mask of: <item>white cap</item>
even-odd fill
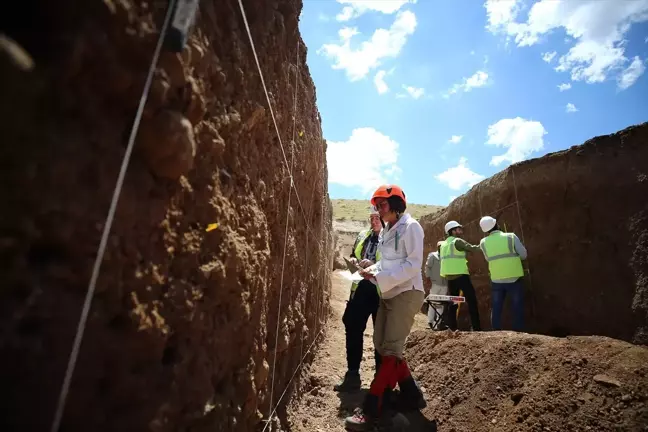
[[[445,232],[445,233],[449,233],[450,230],[459,227],[463,227],[456,221],[450,221],[446,223],[444,228]]]
[[[371,208],[369,212],[369,217],[376,216],[380,217],[380,215],[378,211],[376,209],[372,208]]]
[[[481,228],[484,233],[486,233],[493,229],[496,226],[497,222],[495,218],[489,216],[485,216],[483,217],[482,217],[479,223]]]

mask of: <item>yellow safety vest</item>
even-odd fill
[[[521,259],[515,250],[514,243],[514,234],[495,231],[483,240],[483,245],[482,250],[489,266],[491,280],[499,280],[523,277],[524,273]]]
[[[372,229],[368,229],[370,230],[361,231],[357,237],[356,242],[356,246],[354,250],[354,256],[358,261],[362,261],[362,252],[363,246],[366,240],[370,237],[372,233]],[[352,297],[358,285],[358,282],[353,282],[351,289]],[[376,253],[376,262],[380,260],[381,254],[379,250]],[[377,286],[379,297],[381,294],[380,290]]]
[[[458,275],[469,274],[468,269],[466,255],[465,251],[460,251],[456,249],[454,244],[457,239],[456,237],[450,236],[442,243],[440,251],[440,259],[441,263],[440,270],[440,274],[443,278],[448,275]]]

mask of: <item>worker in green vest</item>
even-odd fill
[[[480,221],[480,226],[483,232],[489,234],[480,241],[480,247],[488,263],[492,287],[492,304],[491,323],[493,330],[501,330],[501,317],[506,296],[510,295],[512,301],[513,315],[513,330],[520,331],[524,328],[524,287],[522,282],[524,274],[522,262],[527,256],[527,250],[518,237],[513,233],[505,233],[501,231],[495,219],[489,216],[483,216]]]
[[[347,371],[342,382],[334,386],[334,390],[340,392],[349,392],[358,391],[361,387],[361,380],[359,371],[363,353],[364,334],[369,316],[375,322],[380,300],[380,290],[375,284],[368,280],[364,279],[358,282],[353,282],[349,299],[347,303],[343,317],[343,322],[345,326],[346,341]],[[383,227],[383,223],[377,211],[371,210],[370,219],[371,228],[360,232],[356,239],[352,249],[350,261],[362,268],[370,267],[381,258],[378,249],[378,243],[379,235]],[[375,370],[378,371],[381,360],[380,354],[375,349]]]
[[[472,331],[481,331],[481,326],[476,293],[469,276],[466,253],[478,251],[480,246],[472,245],[460,237],[463,235],[463,227],[456,221],[449,221],[444,228],[445,232],[448,237],[442,243],[440,249],[440,258],[441,262],[440,275],[448,280],[448,294],[452,296],[458,296],[462,292],[468,306]],[[446,308],[446,317],[445,321],[449,328],[453,330],[457,330],[457,314],[458,304],[454,303]]]

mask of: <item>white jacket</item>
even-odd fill
[[[405,291],[415,289],[424,292],[423,281],[421,270],[423,262],[423,250],[424,232],[420,224],[408,214],[404,214],[389,231],[385,228],[380,233],[378,247],[382,257],[375,266],[378,271],[375,275],[376,281],[382,293],[382,299],[392,298]]]

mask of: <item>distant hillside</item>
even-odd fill
[[[366,222],[368,217],[370,206],[369,202],[366,200],[354,200],[334,199],[332,200],[333,210],[333,216],[334,220],[339,222],[348,221]],[[407,208],[407,212],[417,219],[425,215],[435,213],[445,207],[441,206],[414,204],[408,204]]]

